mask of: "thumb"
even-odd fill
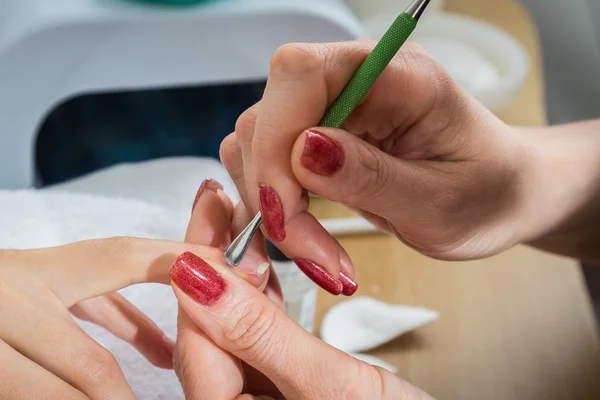
[[[343,130],[319,127],[304,132],[297,140],[293,149],[291,162],[294,174],[304,188],[324,198],[356,208],[390,219],[402,208],[414,203],[423,189],[423,181],[429,178],[418,164],[393,157],[361,139]]]
[[[420,392],[392,375],[360,361],[326,344],[295,323],[273,302],[266,296],[222,264],[204,260],[188,251],[177,258],[169,272],[172,279],[174,292],[181,306],[192,320],[213,342],[259,371],[272,381],[286,398],[305,399],[348,398],[400,398],[391,394]],[[417,399],[417,396],[407,396],[406,399]]]

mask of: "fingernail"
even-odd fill
[[[259,277],[263,275],[267,271],[271,264],[267,261],[264,261],[264,258],[258,259],[256,257],[247,254],[236,268],[237,269]]]
[[[192,211],[194,210],[203,192],[207,191],[205,190],[210,190],[216,193],[218,189],[223,190],[223,186],[218,182],[212,179],[205,179],[201,184],[198,190],[193,204]]]
[[[358,284],[352,279],[350,278],[342,272],[340,274],[339,280],[341,283],[343,287],[342,292],[343,295],[347,296],[351,296],[356,292],[358,288]]]
[[[305,133],[305,143],[300,162],[303,166],[317,175],[328,176],[334,175],[344,164],[345,157],[343,149],[338,142],[319,132],[312,130],[307,130]]]
[[[293,261],[305,275],[322,288],[332,294],[337,295],[341,294],[343,290],[343,286],[341,282],[336,279],[323,268],[311,261],[304,259],[295,258]]]
[[[277,242],[281,242],[285,239],[286,235],[284,224],[284,216],[283,207],[280,199],[276,192],[269,185],[263,184],[259,184],[259,191],[260,209],[262,216],[264,225],[270,240]]]
[[[227,285],[225,280],[207,263],[196,255],[189,252],[185,252],[176,259],[169,270],[169,274],[173,282],[185,293],[197,302],[206,306],[210,306],[216,303],[226,291]]]
[[[258,269],[257,267],[256,273],[258,276],[262,276],[268,269],[270,266],[271,265],[267,262],[262,262],[264,263],[259,264]]]

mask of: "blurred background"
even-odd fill
[[[262,98],[270,54],[280,45],[292,41],[333,41],[380,37],[391,22],[408,4],[409,0],[214,0],[210,1],[48,0],[0,0],[0,188],[48,187],[117,165],[184,156],[218,158],[219,142],[233,130],[238,115]],[[492,259],[469,263],[445,263],[425,258],[386,236],[369,233],[339,237],[357,266],[360,294],[390,304],[427,308],[439,316],[364,352],[439,399],[600,399],[600,352],[597,323],[600,312],[600,271],[576,262],[520,247]],[[434,0],[412,39],[423,45],[463,88],[509,124],[539,126],[600,117],[600,0]],[[290,303],[299,323],[318,335],[325,316],[340,300],[297,284],[296,303]],[[317,199],[310,210],[321,219],[353,217],[346,209]],[[271,247],[272,256],[284,265],[288,260]],[[293,285],[298,276],[282,277]],[[360,321],[368,311],[355,317]]]
[[[239,82],[197,87],[138,90],[123,92],[77,96],[53,108],[44,120],[39,130],[36,159],[41,185],[56,183],[118,162],[141,160],[163,156],[187,154],[217,156],[220,139],[232,131],[233,123],[240,112],[260,99],[264,83],[259,79],[251,82]],[[600,12],[600,3],[590,0],[522,0],[535,23],[539,35],[545,87],[545,100],[548,122],[552,124],[597,117],[600,85],[590,83],[599,81],[600,59],[600,33],[596,18]],[[477,72],[468,61],[481,61],[474,52],[467,53],[463,62],[455,63],[456,43],[439,43],[445,22],[448,30],[468,29],[429,17],[443,9],[445,0],[434,0],[425,20],[429,22],[425,36],[414,39],[423,42],[465,87],[475,94],[490,78],[483,64]],[[347,4],[364,25],[366,35],[378,37],[400,10],[408,4],[409,0],[347,0]],[[519,89],[526,71],[524,66],[516,66],[515,78],[499,83],[514,86],[503,92],[484,93],[477,97],[492,106],[503,103]],[[462,8],[468,8],[476,13],[485,7],[474,2],[456,0],[450,4]],[[517,50],[503,48],[495,50],[500,55],[519,57]],[[54,142],[55,137],[67,134],[71,136]],[[175,1],[170,3],[197,3],[197,1]],[[79,146],[76,151],[64,145]],[[51,146],[53,142],[61,144],[60,148]],[[120,146],[112,146],[114,140],[119,141]],[[169,136],[169,144],[163,140],[164,136]],[[349,29],[348,38],[356,33]]]

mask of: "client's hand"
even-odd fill
[[[287,317],[283,309],[280,288],[272,272],[266,280],[266,273],[257,278],[255,272],[264,251],[259,239],[249,253],[258,260],[245,265],[244,271],[227,267],[220,259],[185,251],[173,264],[170,273],[175,293],[180,303],[179,324],[175,366],[188,399],[251,399],[255,396],[267,396],[271,398],[306,399],[362,398],[367,399],[430,399],[426,394],[388,372],[362,362],[331,347],[309,333]],[[251,215],[242,205],[238,205],[231,223],[233,206],[213,182],[213,190],[202,190],[186,239],[223,248],[230,241],[230,237],[247,223]],[[250,284],[248,273],[255,276]]]
[[[206,340],[222,349],[229,355],[254,368],[258,373],[244,375],[244,382],[230,382],[209,354],[200,353],[199,349],[191,347],[185,349],[204,366],[194,374],[188,371],[188,377],[192,379],[188,384],[187,398],[191,400],[200,399],[251,399],[255,396],[266,396],[277,399],[408,399],[430,399],[428,395],[385,370],[364,363],[326,344],[306,331],[289,318],[281,308],[261,292],[241,278],[222,263],[198,257],[190,251],[181,255],[174,263],[170,271],[174,290],[182,308]]]
[[[168,269],[177,255],[187,250],[208,258],[218,258],[221,252],[212,248],[165,241],[124,238],[107,239],[81,242],[54,248],[19,251],[0,251],[0,399],[135,399],[113,355],[87,335],[70,316],[69,308],[73,308],[75,314],[106,327],[116,335],[132,344],[157,366],[171,368],[173,344],[154,324],[135,307],[117,294],[99,297],[130,285],[145,282],[169,283]]]

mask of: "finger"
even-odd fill
[[[209,245],[217,248],[224,252],[231,242],[233,236],[239,233],[231,227],[234,225],[239,228],[248,224],[252,218],[240,201],[234,211],[229,198],[222,190],[220,185],[213,190],[205,190],[196,197],[196,204],[186,234],[186,242]],[[261,242],[261,235],[255,235],[245,257],[235,270],[240,273],[241,277],[249,281],[255,286],[264,288],[268,278],[269,263],[264,246]]]
[[[221,143],[220,148],[220,159],[237,188],[242,202],[249,203],[249,200],[247,194],[245,178],[243,154],[237,139],[237,133],[235,132],[226,137]],[[242,129],[240,124],[240,129]]]
[[[257,113],[253,135],[237,135],[244,142],[239,145],[244,153],[245,142],[251,141],[253,171],[249,171],[245,162],[245,174],[249,182],[248,191],[254,207],[259,196],[261,209],[265,211],[265,226],[267,237],[278,242],[285,238],[287,221],[303,209],[298,202],[302,189],[295,178],[289,160],[294,142],[304,129],[316,125],[325,113],[328,107],[341,92],[357,69],[373,48],[373,42],[360,41],[331,44],[288,44],[277,50],[271,61],[269,76],[263,97]],[[276,199],[281,206],[277,213],[269,213],[273,208],[270,199]],[[385,74],[380,79],[389,83],[390,77]],[[379,81],[377,86],[385,87]],[[398,105],[397,99],[393,104]]]
[[[280,308],[284,311],[286,310],[282,289],[280,282],[273,268],[270,273],[269,280],[265,289],[264,294]]]
[[[322,288],[335,295],[345,292],[350,293],[344,287],[353,285],[353,275],[342,274],[340,282],[340,271],[342,267],[338,250],[339,244],[319,223],[311,214],[303,211],[292,218],[287,227],[287,239],[277,244],[281,251],[298,265],[306,275]],[[253,217],[246,205],[249,204],[246,189],[245,173],[246,163],[241,160],[251,158],[251,154],[244,156],[236,138],[239,134],[235,133],[227,137],[221,145],[221,158],[231,177],[240,191],[243,204],[237,205],[241,209],[234,212],[233,227],[233,237],[243,230]],[[254,106],[238,119],[237,128],[240,136],[248,136],[253,128],[258,106]],[[251,243],[249,254],[256,249],[261,252],[266,252],[263,235],[257,232]],[[302,206],[306,208],[308,201],[307,196],[303,196]],[[250,145],[246,145],[247,152],[251,153]]]
[[[52,302],[45,299],[38,303],[35,297],[29,297],[5,283],[3,290],[2,302],[0,302],[0,314],[3,318],[0,328],[0,337],[10,346],[20,353],[92,399],[118,398],[123,399],[134,399],[134,396],[117,362],[111,353],[92,339],[71,319],[68,313],[58,301]]]
[[[8,345],[4,341],[0,340],[0,373],[0,398],[9,400],[28,400],[32,399],[41,400],[53,400],[57,399],[72,400],[87,400],[88,397],[32,361],[23,356]]]
[[[403,214],[397,210],[408,210],[420,206],[420,199],[429,198],[433,203],[440,194],[428,193],[428,188],[437,186],[432,184],[432,174],[427,172],[423,161],[407,161],[395,158],[344,131],[327,128],[317,128],[304,132],[295,144],[291,160],[295,175],[306,188],[324,198],[372,213],[397,223],[397,218]]]
[[[284,210],[291,216],[298,211],[297,204],[301,188],[294,176],[289,159],[296,138],[307,128],[317,125],[329,106],[339,95],[375,45],[375,41],[352,41],[354,42],[319,44],[290,44],[280,47],[272,58],[268,80],[258,113],[252,139],[253,166],[255,172],[253,190],[257,191],[260,184],[267,184],[280,195]],[[419,46],[407,43],[373,86],[368,96],[355,113],[357,117],[347,123],[355,128],[349,130],[360,135],[367,131],[380,139],[391,132],[390,125],[394,128],[411,125],[429,110],[436,99],[436,79],[441,79],[440,74],[433,74],[432,70],[438,68]],[[369,124],[364,124],[367,115]],[[433,89],[424,92],[424,88]]]
[[[214,179],[205,179],[201,184],[195,196],[192,208],[192,215],[194,211],[198,202],[202,196],[203,193],[208,190],[219,195],[223,201],[223,205],[225,206],[226,212],[230,217],[233,211],[233,206],[229,197],[224,193],[222,184]]]
[[[258,204],[255,198],[257,192],[253,190],[254,180],[254,173],[252,147],[252,143],[258,112],[261,106],[260,101],[241,114],[236,122],[235,129],[235,137],[239,153],[241,156],[243,176],[243,189],[240,188],[240,195],[243,202],[254,212],[258,211]]]
[[[276,386],[263,374],[246,363],[242,363],[245,377],[245,385],[244,392],[258,394],[258,393],[266,395],[270,398],[283,399],[284,397]],[[277,276],[273,270],[271,270],[268,283],[263,293],[283,311],[286,309],[281,287]]]
[[[118,338],[132,345],[154,365],[160,368],[169,369],[173,367],[172,361],[174,344],[154,322],[120,294],[115,292],[107,295],[85,300],[70,308],[71,312],[78,318],[95,324],[104,328]]]
[[[218,260],[222,260],[222,251],[212,247],[178,243],[170,241],[117,237],[108,239],[90,240],[53,248],[22,251],[17,253],[11,263],[23,271],[30,271],[32,278],[41,277],[47,286],[54,292],[67,308],[87,299],[110,293],[137,283],[151,282],[169,284],[168,270],[176,256],[184,251],[195,251],[207,258]],[[23,283],[22,290],[31,293],[32,288]]]
[[[219,183],[213,180],[205,180],[200,186],[195,199],[191,219],[186,232],[186,241],[192,243],[202,244],[225,250],[231,240],[231,208],[227,206],[226,201],[232,203],[229,199],[223,192],[223,186]],[[223,195],[218,195],[220,191]]]
[[[331,294],[338,295],[343,292],[343,285],[339,280],[341,268],[339,249],[340,247],[336,240],[323,228],[313,215],[307,212],[302,212],[294,216],[287,225],[287,236],[285,241],[278,243],[277,247],[301,269],[312,281]]]
[[[186,399],[229,399],[233,398],[242,392],[244,382],[241,362],[235,356],[215,345],[197,326],[180,307],[178,314],[178,331],[177,335],[176,368],[177,375],[182,385]]]
[[[221,264],[203,260],[190,253],[185,253],[176,260],[170,271],[176,296],[189,317],[218,345],[262,373],[273,382],[286,398],[312,399],[335,398],[382,398],[384,388],[394,384],[389,376],[383,377],[386,381],[383,386],[379,375],[374,367],[361,362],[326,344],[306,331],[286,316],[284,312],[265,296]]]
[[[242,149],[251,141],[252,151],[252,174],[245,172],[250,200],[260,198],[260,207],[263,212],[264,226],[268,238],[280,243],[290,232],[290,221],[304,209],[299,202],[302,187],[294,176],[289,157],[296,139],[307,126],[316,125],[328,107],[343,89],[358,67],[372,50],[373,42],[362,41],[348,43],[326,44],[290,44],[279,49],[273,57],[266,90],[257,113],[253,130],[247,129],[248,135],[237,135]],[[365,127],[363,116],[372,111],[384,110],[390,118],[380,119],[375,117],[374,121],[394,121],[399,125],[410,125],[435,99],[434,95],[420,93],[414,88],[421,88],[432,79],[431,74],[416,61],[416,53],[409,43],[371,90],[371,95],[356,112],[360,118],[353,119],[352,125],[362,128],[354,131],[361,134],[369,130],[379,136],[377,122]],[[331,249],[336,244],[334,239],[323,236],[324,246],[329,244],[324,257],[307,253],[302,249],[295,249],[299,255],[305,256],[337,278],[339,269],[335,255]],[[307,225],[303,230],[312,235],[318,232],[317,222],[306,217]],[[397,97],[410,94],[406,108],[403,101],[392,100],[391,94]],[[405,110],[400,117],[391,118],[390,111]],[[429,66],[433,64],[428,61],[424,65]]]
[[[176,371],[187,399],[229,399],[234,398],[242,391],[244,379],[241,363],[238,359],[214,344],[189,318],[183,309],[179,306],[178,317]],[[185,242],[208,245],[224,250],[231,241],[231,222],[233,211],[230,200],[222,191],[222,187],[219,183],[212,181],[210,185],[202,183],[195,200],[193,212],[186,234]]]
[[[249,204],[246,188],[243,157],[241,149],[237,142],[237,134],[234,133],[225,138],[221,145],[220,154],[221,159],[229,174],[239,191],[241,200],[235,207],[232,218],[231,225],[232,238],[237,237],[248,225],[255,215],[247,206]],[[252,272],[256,265],[259,273],[263,273],[269,266],[263,233],[259,230],[254,234],[246,254],[253,258],[265,260],[259,264],[253,263],[249,263],[244,259],[235,270],[243,270],[248,269]],[[254,119],[242,116],[238,121],[237,126],[239,130],[250,129],[247,125],[252,124]],[[246,113],[254,113],[258,106],[258,105],[246,111]],[[250,122],[243,123],[244,118],[249,119]]]

